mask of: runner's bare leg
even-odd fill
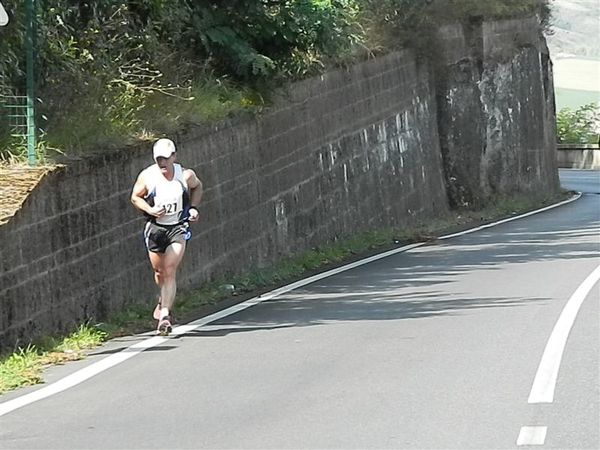
[[[176,284],[176,275],[177,269],[183,258],[185,250],[185,243],[176,242],[167,247],[165,253],[159,253],[149,252],[149,256],[154,272],[155,281],[161,292],[160,296],[161,300],[161,307],[166,308],[170,311],[172,310],[177,289]]]

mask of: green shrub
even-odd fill
[[[569,108],[564,108],[559,111],[557,115],[557,139],[558,143],[567,144],[598,144],[600,141],[600,103],[591,103],[581,107],[574,111]]]
[[[547,0],[229,0],[95,0],[85,1],[37,0],[36,67],[37,125],[43,129],[48,144],[71,152],[102,147],[112,142],[118,145],[129,139],[168,132],[187,122],[211,121],[238,109],[260,106],[270,91],[282,81],[301,78],[322,71],[327,65],[343,62],[365,46],[373,52],[404,46],[415,47],[420,54],[431,56],[437,27],[448,21],[517,16],[539,10],[547,12]],[[21,0],[2,0],[11,18],[9,25],[0,28],[0,84],[20,93],[25,91],[25,2]],[[5,123],[0,125],[0,143],[6,142],[10,132]]]
[[[188,40],[203,44],[195,50],[214,58],[214,64],[221,72],[228,73],[243,81],[252,83],[254,79],[282,75],[286,77],[303,76],[321,67],[321,58],[334,57],[351,49],[353,44],[361,39],[358,23],[356,2],[352,0],[331,0],[261,1],[233,0],[224,3],[219,1],[200,1],[189,4],[190,23]]]

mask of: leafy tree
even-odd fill
[[[569,144],[596,144],[600,143],[600,103],[592,103],[582,106],[574,111],[569,108],[564,108],[559,111],[557,115],[557,137],[558,143]]]
[[[322,66],[322,58],[337,56],[352,49],[353,44],[362,39],[356,18],[357,9],[355,0],[300,0],[292,1],[256,0],[233,0],[226,2],[205,0],[187,2],[190,18],[190,26],[186,27],[189,40],[202,43],[200,53],[212,57],[216,66],[242,80],[250,82],[257,77],[266,77],[281,74],[287,77],[303,76]]]
[[[227,2],[204,0],[37,0],[36,93],[43,101],[37,110],[50,121],[41,125],[50,132],[71,122],[70,116],[81,116],[82,104],[89,105],[85,115],[96,117],[92,127],[101,134],[133,134],[140,128],[144,111],[149,107],[150,97],[160,96],[190,100],[193,86],[204,83],[204,78],[219,79],[222,85],[232,82],[247,86],[258,86],[278,78],[299,78],[320,70],[326,61],[351,51],[354,44],[362,38],[357,19],[356,0],[232,0]],[[0,64],[0,83],[14,91],[23,93],[25,84],[24,40],[25,36],[24,3],[20,0],[3,0],[12,17],[9,26],[0,30],[0,50],[4,57]],[[70,129],[65,132],[70,136],[81,132]],[[0,134],[7,131],[0,126]]]
[[[37,0],[36,95],[44,101],[38,104],[40,116],[49,117],[47,122],[38,121],[54,140],[53,145],[68,148],[97,145],[98,137],[118,135],[136,136],[148,122],[148,114],[170,116],[180,121],[180,111],[192,103],[194,97],[202,98],[202,104],[215,104],[197,93],[206,86],[216,100],[224,104],[230,101],[229,93],[260,89],[267,92],[282,79],[297,79],[316,73],[332,62],[338,62],[347,55],[353,55],[370,34],[368,47],[387,49],[403,45],[427,50],[434,47],[432,40],[438,25],[449,20],[463,20],[482,15],[488,17],[517,15],[549,0],[168,0]],[[25,9],[23,0],[1,0],[11,17],[8,26],[0,28],[0,87],[21,94],[25,89],[24,24]],[[260,95],[250,95],[238,101],[238,107],[262,101]],[[6,127],[0,122],[0,139],[8,134]],[[163,114],[167,105],[174,110]],[[73,127],[74,116],[79,126]]]

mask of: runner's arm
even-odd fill
[[[203,185],[201,181],[197,176],[194,171],[190,169],[185,169],[184,177],[188,187],[190,196],[190,208],[196,209],[196,214],[190,214],[190,220],[195,221],[198,219],[197,208],[202,198],[203,194]]]
[[[164,213],[164,207],[153,207],[148,204],[145,198],[148,192],[147,191],[146,184],[143,178],[143,173],[138,176],[138,177],[133,187],[130,199],[135,208],[142,212],[155,217],[161,217]]]
[[[197,207],[201,200],[203,195],[203,185],[201,181],[197,176],[194,171],[190,169],[186,169],[185,174],[185,180],[187,184],[189,190],[190,196],[190,207]]]

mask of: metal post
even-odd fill
[[[27,115],[27,143],[28,163],[32,166],[36,165],[36,156],[35,152],[36,148],[34,98],[34,69],[33,65],[34,55],[34,23],[35,19],[34,8],[34,0],[26,0],[26,65]]]

